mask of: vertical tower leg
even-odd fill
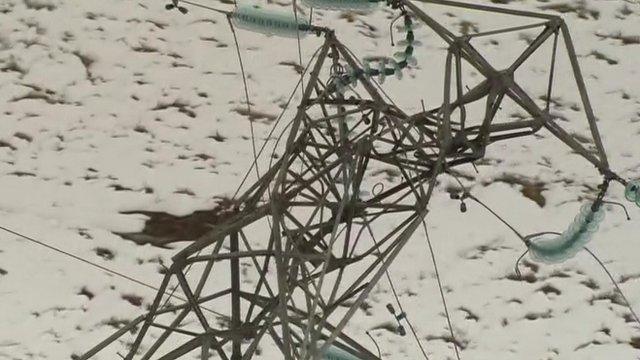
[[[240,289],[239,266],[239,257],[235,257],[230,260],[231,274],[232,306],[232,322],[231,327],[236,333],[232,341],[232,353],[231,360],[241,360],[242,358],[241,344],[242,338],[238,329],[241,327]],[[235,232],[230,235],[230,253],[238,253],[238,233]]]

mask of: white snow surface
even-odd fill
[[[193,8],[188,15],[166,11],[160,1],[112,1],[0,0],[0,225],[156,286],[162,279],[160,260],[169,265],[170,257],[186,245],[182,241],[165,248],[136,244],[113,233],[141,231],[146,216],[120,212],[140,210],[159,211],[181,216],[213,207],[221,196],[231,196],[252,160],[249,118],[243,114],[244,94],[232,34],[224,16]],[[524,261],[522,281],[514,276],[513,265],[525,246],[505,227],[475,202],[464,215],[444,190],[455,181],[444,176],[431,202],[428,222],[456,338],[462,345],[462,360],[542,359],[637,359],[640,355],[640,331],[603,271],[585,252],[555,267]],[[0,359],[72,359],[116,330],[120,323],[142,314],[156,292],[100,271],[5,232],[0,232]],[[640,3],[606,0],[514,0],[500,6],[561,14],[569,25],[612,169],[626,178],[636,178],[640,169],[640,73]],[[601,180],[594,167],[544,130],[537,135],[492,145],[476,173],[470,166],[460,167],[472,192],[524,233],[565,229]],[[424,234],[418,232],[389,269],[405,309],[431,359],[455,359]],[[297,41],[237,31],[247,74],[258,142],[264,139],[300,76],[289,64],[298,63]],[[632,220],[627,222],[619,207],[608,206],[606,220],[589,246],[606,263],[635,309],[640,312],[639,209],[628,202]],[[384,85],[390,96],[408,113],[420,110],[420,98],[433,107],[441,100],[445,48],[425,26],[415,32],[424,45],[416,51],[419,63],[404,80],[388,79]],[[370,13],[313,12],[314,23],[335,28],[339,38],[360,57],[393,54],[389,39],[389,22],[396,13],[383,9]],[[486,31],[502,26],[525,24],[524,19],[420,4],[427,12],[453,30]],[[588,137],[586,120],[579,108],[579,97],[565,59],[558,58],[562,70],[555,79],[553,111],[567,120],[560,124]],[[357,314],[346,330],[370,349],[375,349],[364,331],[393,321],[384,306],[393,300],[388,284],[381,280],[367,300],[370,308]],[[474,45],[492,61],[506,64],[527,46],[527,36],[505,35],[477,39]],[[422,357],[413,339],[378,328],[372,332],[386,359],[418,359]],[[545,95],[549,56],[544,55],[527,63],[518,79],[538,97]],[[543,186],[544,206],[523,195],[523,185],[506,180],[514,178]],[[300,41],[305,65],[322,40],[311,35]],[[624,201],[622,186],[613,184],[608,199]],[[269,2],[271,8],[292,11],[288,0]],[[264,349],[258,359],[278,359],[275,349]],[[207,1],[210,6],[231,10],[230,2]],[[139,307],[124,299],[142,297]],[[514,117],[506,103],[500,112]],[[260,169],[266,169],[269,158],[264,157]]]

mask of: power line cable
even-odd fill
[[[79,262],[81,262],[108,273],[153,290],[157,292],[161,290],[156,287],[134,278],[91,261],[53,246],[3,226],[0,226],[0,229],[6,232],[27,240],[32,243],[43,247],[73,259]],[[174,294],[170,294],[166,291],[163,293],[186,303],[188,300]],[[225,318],[229,318],[228,316],[210,309],[202,307],[205,310],[209,312]]]
[[[457,345],[458,343],[454,333],[448,309],[438,268],[437,263],[432,245],[430,239],[426,223],[423,218],[422,222],[428,245],[434,268],[437,281],[441,297],[442,302],[446,317],[456,356],[457,359],[460,360],[460,356]]]
[[[255,132],[254,126],[253,122],[251,118],[251,105],[248,88],[245,70],[240,49],[238,38],[230,16],[227,16],[227,20],[231,30],[233,36],[239,64],[241,71],[244,89],[245,98],[247,107],[247,117],[249,121],[252,146],[252,152],[254,160],[257,179],[261,178],[260,177],[259,167],[257,161],[258,157],[256,149]]]
[[[602,268],[605,272],[615,287],[616,289],[623,299],[627,307],[638,325],[640,326],[640,319],[632,307],[629,301],[621,289],[619,285],[610,272],[601,260],[587,247],[582,248],[589,253],[597,262]]]
[[[403,308],[396,290],[392,280],[390,276],[388,268],[385,270],[385,274],[390,286],[392,293],[399,308],[400,312],[405,314],[404,318],[408,325],[419,348],[425,359],[429,360],[428,356],[420,341],[416,331],[406,314]],[[378,247],[378,243],[368,221],[363,218],[366,226],[379,255],[382,255]]]

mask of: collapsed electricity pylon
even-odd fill
[[[400,6],[437,33],[448,44],[443,105],[410,116],[381,96],[375,83],[363,75],[362,67],[331,31],[324,32],[325,40],[312,67],[300,104],[291,125],[284,152],[277,162],[236,201],[227,220],[174,256],[156,297],[147,314],[136,319],[79,358],[88,360],[130,331],[138,330],[124,359],[175,359],[198,350],[202,359],[210,359],[212,353],[223,359],[248,360],[262,351],[260,345],[267,338],[277,347],[283,359],[321,359],[329,349],[339,349],[359,359],[376,360],[380,358],[346,334],[345,327],[413,234],[423,225],[437,176],[459,165],[471,163],[483,157],[487,146],[498,141],[531,135],[544,128],[594,165],[605,177],[611,175],[566,25],[559,17],[448,1],[433,1],[443,5],[542,19],[543,23],[493,31],[500,33],[540,27],[541,33],[507,69],[496,69],[471,45],[471,36],[456,36],[409,1],[401,1]],[[514,79],[514,71],[548,39],[554,38],[554,58],[559,34],[563,36],[595,148],[587,149],[555,122],[547,107],[541,109],[533,99]],[[358,72],[358,84],[367,94],[362,97],[346,97],[335,89],[335,83],[344,73],[345,66]],[[504,97],[510,98],[532,118],[499,124],[493,120]],[[394,168],[400,176],[400,181],[387,189],[371,180],[381,165]],[[469,64],[485,78],[471,89],[462,89],[461,62]],[[180,305],[169,305],[171,282],[176,282],[187,302]],[[485,101],[484,113],[474,116],[465,113],[465,105]],[[331,70],[328,81],[323,81],[321,75],[326,64]],[[197,281],[192,283],[185,274],[189,271]],[[452,100],[452,88],[457,88],[457,99]],[[547,100],[551,98],[551,80]]]

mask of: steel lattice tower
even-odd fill
[[[402,249],[423,224],[438,176],[459,165],[471,163],[483,157],[487,146],[500,141],[528,136],[545,129],[589,161],[604,175],[610,172],[567,26],[559,17],[542,14],[446,1],[425,1],[449,6],[538,19],[538,24],[498,30],[494,34],[539,28],[540,34],[508,68],[497,69],[473,47],[473,37],[455,35],[408,0],[400,4],[448,44],[443,105],[415,114],[406,114],[382,95],[374,82],[362,75],[357,82],[366,95],[361,98],[346,97],[333,90],[331,80],[344,65],[361,70],[361,65],[330,30],[314,63],[287,138],[284,154],[235,203],[227,220],[177,254],[148,313],[136,319],[79,358],[89,359],[133,329],[138,329],[124,359],[176,359],[193,351],[201,351],[201,359],[209,359],[213,353],[223,359],[246,360],[257,354],[261,340],[268,337],[280,349],[283,359],[319,359],[323,351],[333,345],[361,359],[380,360],[377,356],[347,335],[345,327]],[[541,108],[515,79],[514,73],[543,43],[552,40],[555,58],[559,36],[563,39],[595,147],[587,149],[555,121],[548,108]],[[531,117],[524,120],[499,123],[495,121],[498,108],[505,98],[509,98]],[[395,168],[402,181],[387,189],[375,186],[370,176],[381,165]],[[484,79],[469,89],[462,89],[462,63],[477,69]],[[187,303],[167,306],[171,282],[177,282]],[[473,103],[484,103],[485,113],[467,114],[464,108]],[[183,344],[166,350],[163,345],[172,336]],[[225,314],[209,310],[214,307],[229,309]],[[189,281],[185,274],[198,274],[196,281]],[[332,76],[325,76],[328,68],[332,69]]]

